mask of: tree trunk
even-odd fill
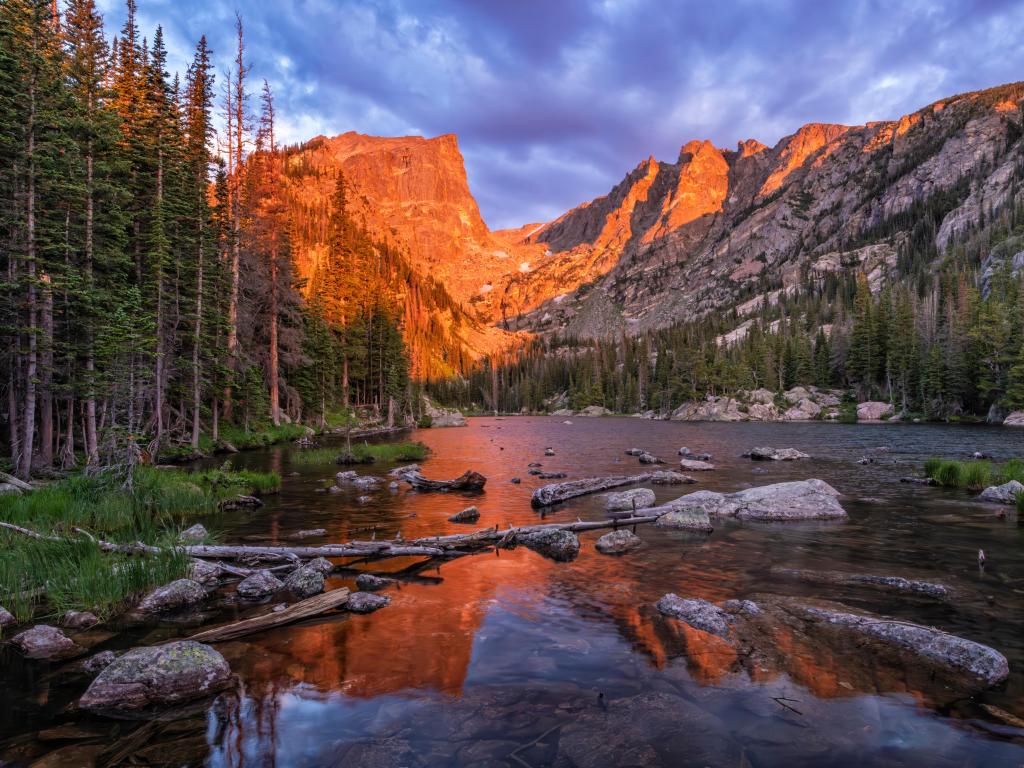
[[[15,472],[26,480],[30,478],[34,446],[36,398],[37,352],[38,341],[36,334],[37,317],[36,294],[36,233],[35,210],[36,197],[35,162],[35,120],[36,104],[35,81],[33,76],[29,84],[29,98],[30,106],[27,131],[27,156],[28,160],[26,238],[26,251],[28,331],[28,350],[25,371],[25,389],[23,409],[23,421],[21,449]]]
[[[201,385],[200,352],[202,328],[204,264],[203,248],[201,240],[198,252],[196,287],[196,311],[194,323],[192,359],[192,384],[193,416],[192,421],[191,444],[192,449],[198,452],[200,443],[201,421]]]
[[[279,375],[278,334],[278,272],[277,249],[276,244],[271,247],[270,262],[270,317],[269,340],[269,369],[270,403],[271,419],[274,426],[280,426]]]
[[[53,296],[52,285],[48,274],[44,274],[39,277],[42,284],[42,333],[43,337],[42,356],[42,364],[40,374],[40,414],[39,447],[39,466],[47,470],[52,469],[54,450],[54,433],[53,422],[54,412],[52,382],[53,376],[54,321],[53,314]]]

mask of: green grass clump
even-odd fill
[[[263,494],[274,493],[280,490],[281,478],[277,472],[259,472],[251,470],[233,470],[229,461],[219,468],[192,473],[187,476],[204,489],[208,490],[216,501],[240,494]]]
[[[926,476],[930,478],[934,478],[937,471],[943,462],[943,460],[936,457],[928,458],[924,463],[924,471]]]
[[[943,461],[937,470],[934,479],[941,485],[948,487],[960,488],[964,486],[963,480],[964,476],[963,463],[956,461]]]
[[[405,442],[401,443],[356,444],[352,446],[352,452],[356,463],[391,462],[416,462],[424,460],[430,451],[422,442]],[[340,456],[346,453],[346,449],[342,446],[337,448],[314,448],[295,451],[288,458],[293,465],[315,465],[334,464]]]
[[[998,466],[994,466],[991,462],[983,460],[973,461],[961,461],[930,458],[924,463],[924,471],[927,477],[932,478],[942,486],[978,491],[992,485],[1001,484],[1014,480],[1024,483],[1024,461],[1017,459],[1010,460]]]
[[[1014,480],[1024,483],[1024,460],[1018,459],[1012,459],[1000,466],[997,473],[999,483],[1001,484]]]

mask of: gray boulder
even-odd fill
[[[728,613],[714,604],[702,599],[684,599],[673,593],[668,593],[658,600],[656,607],[659,612],[670,617],[681,620],[695,628],[723,638],[728,637],[732,634],[733,617]]]
[[[16,623],[14,615],[0,605],[0,629],[10,626]]]
[[[746,520],[781,521],[819,519],[842,519],[848,516],[838,501],[839,492],[823,481],[816,479],[775,484],[743,490],[728,496],[728,502],[735,506],[735,518]]]
[[[259,570],[243,579],[237,586],[236,591],[241,597],[251,600],[263,598],[278,591],[285,585],[270,570]]]
[[[560,562],[568,562],[573,560],[579,555],[580,543],[576,534],[570,531],[552,529],[524,534],[517,537],[517,541],[541,555]]]
[[[1018,495],[1024,491],[1024,485],[1014,479],[1002,485],[987,487],[978,497],[979,500],[996,503],[1012,505],[1016,503]]]
[[[1014,411],[1009,414],[1002,422],[1004,426],[1024,427],[1024,411]]]
[[[221,569],[218,565],[199,559],[193,559],[189,571],[189,578],[203,586],[212,586],[219,582],[221,574]]]
[[[193,543],[202,541],[209,535],[207,530],[202,524],[196,524],[182,531],[179,536],[179,540],[183,542],[191,542]]]
[[[608,555],[620,555],[634,550],[642,546],[643,542],[637,535],[626,529],[620,529],[602,535],[595,543],[595,547],[598,552]]]
[[[780,449],[769,447],[756,447],[751,450],[749,454],[749,459],[757,461],[788,461],[812,458],[809,455],[793,448],[784,448]]]
[[[178,579],[166,585],[157,588],[144,597],[137,607],[140,612],[147,613],[155,613],[175,610],[185,608],[196,604],[204,600],[207,596],[205,589],[198,583],[191,579]]]
[[[644,488],[638,488],[610,494],[606,497],[606,510],[611,511],[626,511],[645,508],[654,506],[656,497],[654,491]]]
[[[350,484],[352,481],[358,477],[358,473],[352,470],[347,471],[341,471],[335,474],[335,483],[339,486]]]
[[[325,576],[329,575],[334,569],[334,563],[323,557],[317,557],[307,562],[304,566],[317,570]]]
[[[670,470],[664,470],[651,473],[650,482],[656,485],[675,485],[692,484],[697,483],[695,479],[682,473]]]
[[[100,672],[116,660],[115,652],[107,650],[96,654],[84,661],[82,666],[85,671],[91,674],[96,674]]]
[[[639,462],[642,464],[662,464],[665,462],[657,457],[649,453],[645,452],[638,457]]]
[[[860,403],[857,407],[857,415],[858,421],[879,421],[894,414],[894,406],[890,403],[874,401]]]
[[[229,687],[232,677],[230,667],[221,654],[209,646],[197,642],[185,640],[159,646],[133,649],[113,661],[95,678],[78,703],[83,710],[104,713],[129,713],[156,707],[165,707],[209,696]]]
[[[364,573],[357,576],[355,582],[358,589],[364,592],[376,591],[387,587],[395,583],[394,579]]]
[[[299,598],[308,598],[323,592],[325,585],[324,572],[311,564],[307,564],[293,570],[284,580],[284,586]]]
[[[11,642],[23,652],[29,658],[41,660],[61,659],[76,655],[80,651],[79,647],[58,628],[48,625],[38,625],[15,635]]]
[[[65,612],[61,617],[60,622],[62,626],[72,630],[85,630],[99,623],[98,617],[92,613],[87,611],[72,611]]]
[[[373,612],[389,605],[391,600],[388,596],[365,592],[359,592],[351,593],[345,606],[347,610],[351,612],[364,614]]]
[[[657,527],[679,530],[688,530],[712,533],[713,529],[707,510],[701,504],[694,504],[675,508],[659,517],[655,523]]]
[[[626,455],[637,457],[641,456],[647,452],[640,448],[630,448],[625,451]]]
[[[480,518],[480,514],[476,506],[470,506],[452,515],[447,519],[451,522],[464,523],[472,523]]]
[[[381,484],[381,480],[379,478],[372,476],[359,476],[352,479],[350,483],[356,490],[363,491],[375,490]]]
[[[679,463],[681,469],[685,471],[711,471],[715,469],[715,465],[709,462],[692,459],[682,459]]]

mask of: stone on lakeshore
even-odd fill
[[[879,421],[886,417],[892,417],[895,411],[893,404],[884,402],[872,401],[867,402],[861,403],[857,406],[857,415],[858,421]]]
[[[636,510],[654,506],[656,497],[654,491],[644,488],[638,488],[609,494],[606,498],[606,510],[611,511]]]
[[[16,623],[14,615],[0,605],[0,629],[10,626]]]
[[[1024,427],[1024,411],[1014,411],[1007,416],[1002,423],[1006,426]]]
[[[202,542],[208,535],[208,531],[202,524],[196,524],[182,531],[179,536],[179,540],[183,542]]]
[[[470,506],[452,515],[447,519],[451,522],[464,523],[472,523],[480,518],[480,514],[476,506]]]
[[[212,586],[219,582],[221,573],[221,569],[218,565],[199,559],[193,559],[190,566],[189,573],[189,578],[203,586]]]
[[[703,599],[684,599],[673,593],[668,593],[658,600],[656,607],[660,613],[682,621],[697,629],[720,637],[727,638],[732,634],[732,616],[721,608]]]
[[[259,570],[243,579],[237,586],[236,591],[242,597],[249,600],[261,599],[282,589],[284,585],[270,570]]]
[[[711,471],[715,469],[715,465],[709,462],[692,459],[682,459],[679,463],[681,469],[688,471]]]
[[[390,597],[369,592],[360,592],[350,594],[344,608],[351,612],[363,614],[370,613],[385,607],[389,605],[391,601]]]
[[[220,653],[211,647],[197,642],[185,640],[158,646],[133,649],[113,661],[95,678],[78,703],[83,710],[104,713],[125,713],[174,705],[212,695],[228,687],[232,678],[230,667]]]
[[[357,576],[355,582],[357,587],[360,591],[367,592],[376,591],[387,587],[395,583],[394,579],[364,573]]]
[[[295,596],[304,599],[322,593],[325,585],[324,573],[316,567],[307,564],[297,568],[284,579],[284,586],[290,590]]]
[[[617,555],[624,554],[642,546],[643,542],[637,535],[626,529],[620,529],[605,534],[600,537],[595,544],[597,551],[603,554],[612,555]]]
[[[72,611],[65,612],[61,617],[60,622],[62,626],[72,630],[85,630],[99,623],[98,617],[92,613],[87,611]]]
[[[83,669],[90,674],[97,674],[115,661],[117,655],[112,651],[108,650],[96,654],[87,659],[83,663]]]
[[[518,536],[516,541],[543,556],[561,562],[568,562],[574,560],[578,555],[580,544],[577,535],[569,530],[554,530],[538,531],[529,533]]]
[[[207,596],[205,589],[198,583],[191,579],[178,579],[166,585],[156,588],[143,598],[136,609],[144,613],[154,613],[175,610],[191,606],[203,601]]]
[[[692,484],[697,483],[695,479],[682,473],[670,470],[658,471],[651,474],[650,483],[658,485],[675,485]]]
[[[649,453],[645,452],[638,457],[640,464],[662,464],[665,462],[657,457]]]
[[[640,448],[630,448],[625,451],[626,455],[637,457],[641,456],[647,452]]]
[[[40,660],[49,660],[66,658],[75,655],[80,651],[79,647],[58,628],[46,624],[35,626],[16,635],[12,638],[12,643],[22,651],[28,658]]]
[[[755,447],[750,451],[748,455],[751,460],[758,461],[788,461],[812,458],[807,454],[792,448]]]
[[[699,504],[695,504],[674,508],[659,517],[655,523],[657,527],[679,530],[688,530],[711,533],[713,529],[707,510]]]
[[[591,405],[581,410],[577,415],[587,417],[600,417],[613,415],[611,411],[601,406]]]
[[[730,504],[735,506],[734,517],[746,520],[777,521],[837,519],[846,518],[847,514],[838,501],[839,492],[823,481],[816,479],[775,484],[748,489],[731,494],[727,497]]]
[[[978,499],[984,501],[1011,505],[1016,504],[1018,495],[1024,492],[1024,485],[1015,480],[1011,480],[1003,485],[995,486],[990,486],[983,490]]]

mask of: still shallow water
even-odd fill
[[[290,465],[291,445],[238,455],[234,465],[276,469],[285,477],[283,490],[256,513],[209,521],[226,542],[283,542],[298,529],[326,528],[325,543],[353,538],[407,538],[473,529],[446,519],[472,502],[482,512],[479,527],[538,522],[528,497],[543,482],[527,474],[530,461],[575,477],[640,471],[624,449],[642,447],[673,463],[679,446],[714,454],[717,471],[697,474],[698,486],[654,487],[660,502],[700,489],[727,490],[818,476],[841,491],[849,521],[760,525],[720,519],[709,536],[640,527],[645,547],[622,558],[602,557],[591,546],[600,532],[583,534],[581,556],[573,563],[553,563],[524,548],[467,557],[421,572],[398,560],[358,568],[405,573],[389,607],[369,616],[335,615],[218,646],[240,678],[239,693],[185,719],[153,730],[137,754],[139,764],[234,766],[372,766],[843,765],[1016,766],[1024,764],[1024,733],[990,716],[985,703],[1024,718],[1024,543],[1017,519],[954,491],[898,483],[928,456],[965,457],[977,449],[1000,459],[1024,455],[1024,430],[923,425],[689,424],[617,419],[522,418],[472,419],[468,428],[412,432],[433,450],[422,469],[428,477],[449,478],[473,468],[489,477],[485,492],[474,495],[379,491],[370,503],[358,504],[355,493],[317,493],[337,467]],[[793,646],[779,667],[742,671],[729,654],[653,611],[652,603],[667,592],[717,601],[765,594],[810,595],[946,630],[999,649],[1010,661],[1011,677],[1006,686],[971,699],[826,648]],[[0,695],[0,737],[9,739],[0,755],[21,765],[66,742],[36,738],[38,730],[70,722],[111,737],[109,722],[77,718],[66,710],[87,681],[25,663],[5,655],[6,692]],[[941,582],[957,589],[957,600],[948,602],[828,585],[808,585],[777,573],[780,568],[899,575]],[[124,631],[99,647],[123,647],[191,633],[195,619]],[[811,461],[763,464],[738,457],[754,445],[794,446],[815,456]],[[576,499],[546,514],[547,521],[603,518],[601,498]],[[355,588],[352,574],[341,573],[331,582]],[[984,571],[975,562],[979,547],[989,555]],[[383,476],[392,464],[359,470]]]

